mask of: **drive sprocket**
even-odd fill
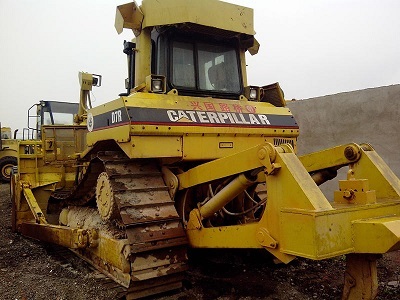
[[[112,187],[109,176],[106,172],[101,172],[98,177],[96,188],[96,201],[99,213],[102,219],[106,221],[116,219],[119,215],[119,211],[118,206],[114,198],[114,195]]]

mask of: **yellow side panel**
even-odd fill
[[[114,140],[118,142],[124,143],[129,142],[130,138],[129,134],[130,130],[130,126],[128,125],[123,125],[125,126],[112,127],[98,131],[88,132],[87,137],[87,145],[90,146],[94,145],[97,141],[110,140]]]
[[[187,232],[191,247],[208,248],[262,248],[255,238],[258,227],[257,222],[252,224],[241,225],[233,226],[226,226],[215,228],[203,228],[200,230],[188,230]]]
[[[121,143],[120,146],[127,155],[131,158],[138,158],[171,157],[182,157],[182,142],[180,137],[156,136],[157,137],[147,136],[131,136],[131,143]]]
[[[273,142],[272,138],[256,137],[245,137],[223,136],[212,136],[191,135],[183,137],[184,159],[193,160],[206,160],[224,157],[234,154],[264,143],[267,142]]]

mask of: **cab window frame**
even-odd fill
[[[195,95],[208,96],[220,98],[237,99],[243,92],[243,80],[241,66],[239,40],[231,38],[226,40],[217,40],[209,37],[205,37],[197,34],[191,34],[191,35],[175,32],[161,38],[160,34],[157,38],[157,46],[161,46],[159,43],[161,39],[166,43],[167,55],[167,64],[162,68],[166,69],[167,82],[170,89],[177,89],[181,95]],[[205,47],[207,45],[224,48],[234,52],[234,59],[236,63],[237,78],[237,90],[207,89],[201,89],[199,69],[199,47],[202,43]],[[192,45],[193,51],[194,73],[194,86],[190,87],[177,84],[174,81],[173,73],[174,69],[174,42],[185,43]],[[162,63],[157,61],[157,70],[161,69],[159,63]],[[157,57],[163,54],[158,53]],[[159,51],[159,47],[157,47],[157,52]]]

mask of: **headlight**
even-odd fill
[[[155,93],[159,93],[163,91],[163,83],[161,79],[153,79],[151,82],[151,91]]]
[[[257,90],[252,88],[250,88],[250,91],[249,96],[250,100],[256,100],[257,98]]]
[[[244,89],[244,95],[248,100],[253,101],[260,101],[261,88],[257,86],[246,86]]]
[[[166,81],[165,76],[161,75],[150,75],[146,77],[146,88],[145,88],[147,92],[158,93],[165,93],[166,91]]]

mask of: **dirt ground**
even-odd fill
[[[206,251],[190,251],[190,266],[182,289],[151,299],[164,300],[215,300],[247,300],[266,299],[273,300],[340,299],[343,282],[344,266],[344,257],[319,262],[298,258],[288,265],[275,265],[266,251],[244,251],[208,250]],[[24,300],[37,299],[55,300],[106,299],[116,299],[116,292],[99,283],[98,276],[79,258],[72,257],[67,261],[57,254],[58,249],[44,243],[25,238],[11,231],[10,218],[11,206],[9,196],[8,185],[0,184],[0,299]],[[378,269],[380,282],[378,299],[386,300],[400,299],[400,253],[391,253],[384,256],[379,262]]]

